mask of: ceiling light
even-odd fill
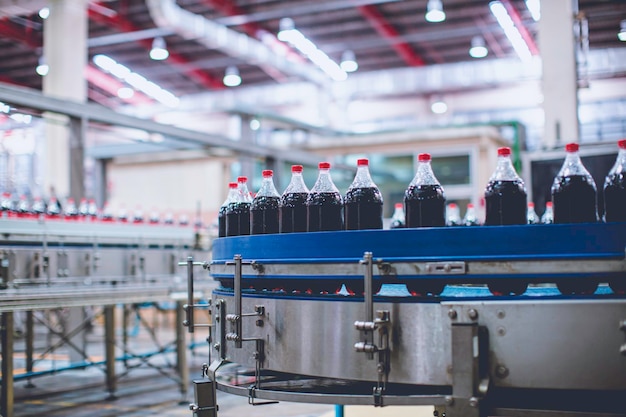
[[[150,58],[154,60],[164,60],[169,57],[169,53],[166,46],[165,40],[161,37],[155,37],[152,44],[152,48],[150,51]]]
[[[181,101],[175,95],[156,84],[148,80],[139,74],[133,72],[125,66],[116,62],[116,61],[106,55],[98,54],[93,57],[94,64],[105,71],[109,72],[117,78],[124,81],[137,90],[143,93],[165,105],[171,107],[177,107]]]
[[[504,5],[499,1],[493,1],[489,3],[490,10],[497,20],[514,49],[522,61],[526,62],[532,59],[532,54],[530,50],[506,9]]]
[[[436,114],[443,114],[447,112],[448,108],[447,104],[441,99],[435,99],[431,104],[431,111]]]
[[[38,14],[40,17],[40,18],[44,20],[48,18],[50,14],[50,10],[48,7],[44,7],[39,10]]]
[[[225,73],[223,80],[224,85],[230,87],[234,87],[240,85],[242,81],[238,69],[234,66],[230,66],[226,68]]]
[[[622,20],[621,23],[620,27],[620,31],[618,34],[618,39],[623,42],[626,42],[626,20]]]
[[[470,56],[474,58],[485,58],[488,54],[488,50],[486,47],[484,39],[480,36],[474,36],[471,41],[471,47],[469,51]]]
[[[444,21],[446,17],[441,0],[428,0],[427,7],[427,11],[425,15],[425,19],[429,22],[436,23]]]
[[[541,16],[540,7],[540,0],[525,0],[526,5],[534,21],[539,21]]]
[[[291,18],[282,18],[279,22],[279,31],[277,35],[278,39],[284,42],[288,42],[295,29],[295,24]]]
[[[49,70],[49,67],[45,60],[43,56],[39,56],[38,64],[36,68],[36,73],[40,75],[40,76],[44,76],[48,74]]]
[[[132,88],[126,87],[122,87],[118,89],[117,94],[119,98],[124,99],[129,99],[133,97],[134,95],[134,91]]]
[[[356,60],[354,52],[350,50],[345,50],[342,55],[342,59],[340,64],[340,68],[346,72],[355,72],[358,68],[358,64]]]
[[[310,40],[303,34],[299,30],[295,29],[293,20],[284,17],[280,22],[280,30],[277,36],[279,40],[288,43],[304,55],[335,81],[342,81],[347,79],[347,73],[338,64],[328,57],[328,55],[322,51]]]

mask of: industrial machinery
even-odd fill
[[[105,385],[111,399],[115,397],[117,387],[116,360],[124,363],[126,373],[142,364],[158,368],[149,360],[163,354],[177,354],[175,371],[164,369],[178,382],[182,397],[187,392],[188,378],[182,307],[187,296],[185,280],[181,276],[179,261],[206,251],[208,245],[199,245],[197,230],[190,226],[138,224],[90,219],[66,219],[8,218],[4,216],[0,221],[0,335],[1,349],[0,414],[5,417],[13,417],[14,381],[31,379],[65,370],[95,366],[103,368]],[[141,309],[157,306],[170,305],[179,317],[175,342],[140,352],[128,344],[128,316],[138,317]],[[95,319],[104,321],[104,346],[97,350],[96,356],[104,354],[104,360],[97,364],[85,341],[85,331]],[[69,356],[69,364],[56,366],[52,369],[42,369],[38,366],[61,347]],[[14,370],[14,340],[17,336],[23,339],[18,346],[25,346],[23,371]],[[206,298],[215,285],[204,287],[198,284],[192,298]],[[116,336],[116,309],[123,312],[121,338]]]
[[[385,405],[433,405],[437,416],[547,416],[560,415],[611,416],[626,415],[626,223],[593,224],[460,227],[303,233],[228,237],[215,240],[209,274],[222,285],[211,296],[212,325],[193,318],[194,301],[186,306],[190,330],[197,326],[210,326],[211,357],[203,370],[203,378],[195,381],[195,403],[191,405],[195,417],[217,416],[216,390],[247,396],[250,404],[284,401],[337,404]],[[229,376],[230,364],[238,364],[239,371]],[[193,285],[193,262],[189,260],[189,279]]]

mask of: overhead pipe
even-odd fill
[[[212,49],[216,49],[226,54],[258,66],[268,65],[284,73],[310,81],[321,86],[326,86],[330,80],[324,75],[322,71],[311,65],[304,63],[293,62],[278,54],[262,42],[198,15],[187,11],[178,6],[174,0],[147,0],[146,2],[151,16],[157,26],[173,30],[184,39],[194,40]]]

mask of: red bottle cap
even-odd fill
[[[247,177],[245,176],[240,176],[237,178],[237,182],[247,182]]]
[[[291,171],[294,173],[301,173],[303,170],[303,166],[301,165],[292,165]]]
[[[552,207],[553,203],[551,201],[547,201],[549,202],[546,202],[546,207],[549,208],[547,207]]]
[[[395,208],[403,208],[403,203],[395,203]]]
[[[455,203],[451,203],[447,206],[450,208],[455,208],[457,207]]]
[[[237,188],[238,184],[237,182],[231,182],[228,184],[229,188]]]
[[[534,208],[534,203],[532,202],[528,202],[528,207],[530,208]]]
[[[331,165],[329,162],[321,162],[318,164],[318,168],[321,169],[330,169]]]
[[[471,203],[468,203],[467,206],[468,209],[472,208],[475,206]]]
[[[368,159],[362,158],[364,159],[358,159],[357,162],[357,166],[368,166],[369,162]]]
[[[623,139],[618,141],[618,147],[621,149],[626,149],[626,139]]]
[[[579,145],[576,143],[569,143],[565,145],[566,152],[578,152],[579,148]]]
[[[262,176],[265,177],[272,177],[273,175],[273,171],[271,170],[263,170],[262,172]]]
[[[431,160],[431,155],[427,153],[422,153],[418,155],[418,161],[421,162],[427,162]]]
[[[502,147],[498,149],[498,156],[510,156],[511,152],[511,149],[508,147]]]

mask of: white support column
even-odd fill
[[[49,0],[50,15],[44,23],[44,41],[43,56],[49,66],[49,71],[43,80],[43,94],[83,102],[87,101],[87,83],[83,74],[87,60],[88,21],[87,12],[87,0]],[[52,186],[55,190],[57,197],[62,199],[70,195],[70,136],[71,132],[68,126],[69,121],[65,118],[60,118],[56,115],[47,117],[45,149],[42,173],[43,193],[50,193]]]
[[[577,83],[576,48],[573,26],[576,7],[574,0],[543,0],[541,4],[541,18],[539,22],[539,48],[541,53],[543,69],[542,75],[543,105],[545,116],[545,125],[543,139],[543,147],[549,149],[570,142],[578,142],[579,136]]]

